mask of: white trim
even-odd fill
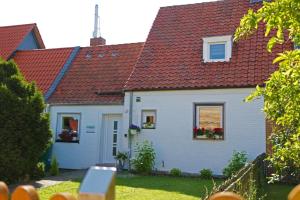
[[[80,140],[81,136],[81,113],[72,113],[64,112],[66,113],[62,112],[63,113],[59,112],[58,114],[57,112],[57,121],[56,128],[55,141],[59,138],[58,134],[59,135],[63,129],[62,125],[63,119],[63,117],[73,117],[73,118],[78,120],[78,131],[77,135],[78,141]]]
[[[203,39],[203,58],[204,62],[229,62],[232,55],[232,37],[231,35],[227,35],[228,36],[205,37]],[[210,44],[225,44],[225,59],[210,59],[210,48],[209,50]]]

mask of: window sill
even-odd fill
[[[142,129],[157,129],[154,127],[149,128],[145,127],[142,127]]]
[[[79,140],[66,141],[62,140],[57,140],[54,142],[59,143],[78,143],[79,145]]]
[[[216,138],[209,138],[205,136],[196,136],[198,137],[193,137],[193,140],[204,140],[219,141],[223,141],[224,139],[224,137]]]

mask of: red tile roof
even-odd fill
[[[143,46],[143,43],[135,43],[131,44],[109,45],[81,48],[78,54],[68,72],[64,77],[54,93],[49,99],[49,103],[56,104],[121,104],[123,101],[123,87],[137,61],[139,55]]]
[[[17,51],[13,59],[19,67],[26,80],[31,82],[35,81],[39,89],[45,94],[49,89],[65,64],[74,48],[58,48],[60,49],[33,50]]]
[[[203,37],[229,35],[233,35],[240,22],[241,17],[246,13],[249,8],[259,4],[250,4],[248,0],[225,0],[223,1],[211,2],[187,5],[166,7],[161,8],[155,20],[137,64],[130,78],[125,87],[126,90],[149,90],[182,89],[219,88],[236,87],[251,87],[261,83],[268,78],[269,74],[275,70],[276,66],[272,65],[272,61],[277,52],[281,52],[283,48],[290,48],[292,44],[287,44],[283,47],[277,46],[272,54],[267,53],[266,48],[266,44],[267,40],[262,29],[248,39],[233,44],[232,57],[230,62],[204,63],[202,58],[203,48]]]
[[[27,35],[32,31],[34,32],[36,38],[39,45],[41,49],[45,48],[44,44],[37,27],[36,24],[26,24],[22,25],[6,26],[0,27],[0,57],[6,60],[11,56],[13,52],[17,50],[18,47],[22,42]]]

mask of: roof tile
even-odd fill
[[[167,7],[161,8],[155,20],[137,64],[126,85],[124,90],[149,90],[182,89],[219,88],[230,87],[251,87],[264,82],[267,78],[276,68],[272,62],[278,52],[291,48],[291,43],[276,46],[271,54],[266,51],[266,46],[268,38],[264,37],[263,25],[260,27],[259,31],[249,38],[233,44],[232,57],[230,62],[224,62],[204,63],[202,58],[203,44],[202,37],[229,35],[233,35],[240,22],[241,17],[247,12],[249,8],[257,8],[259,4],[251,4],[246,0],[225,0],[221,1]]]
[[[123,87],[136,63],[144,43],[134,43],[132,44],[108,45],[89,47],[85,47],[81,48],[78,54],[68,72],[64,77],[54,93],[49,99],[49,103],[58,104],[121,104],[123,101]]]
[[[48,90],[66,62],[74,48],[57,48],[59,49],[27,50],[17,51],[13,58],[16,63],[20,69],[26,80],[31,82],[35,81],[39,89],[45,94]]]

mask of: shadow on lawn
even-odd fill
[[[213,186],[213,180],[205,180],[198,178],[177,177],[159,176],[135,176],[131,177],[117,177],[117,186],[123,186],[137,188],[141,188],[153,190],[160,190],[170,192],[174,192],[183,194],[196,197],[204,197],[206,194],[206,187],[209,192]],[[222,181],[218,180],[214,182],[219,185]]]

